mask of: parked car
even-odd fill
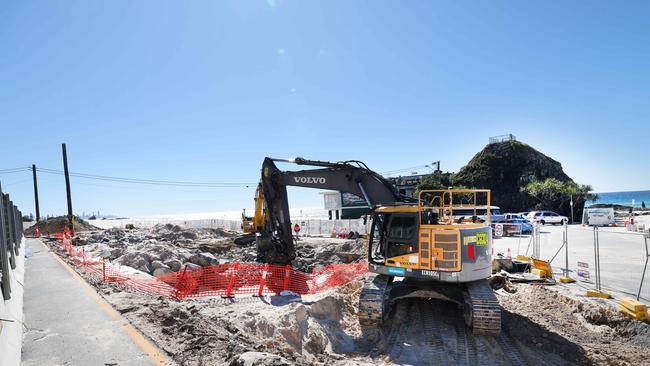
[[[568,222],[568,218],[551,211],[533,211],[529,213],[528,219],[532,222],[538,222],[543,225],[548,224],[559,224],[563,225]]]
[[[531,233],[532,231],[532,223],[520,214],[503,214],[504,219],[493,221],[503,225],[503,232],[505,236],[512,235],[510,234]]]

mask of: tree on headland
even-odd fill
[[[591,192],[593,188],[589,185],[578,184],[572,181],[563,182],[553,178],[548,178],[542,181],[533,181],[520,189],[526,193],[537,201],[534,210],[545,210],[556,211],[563,214],[570,213],[570,202],[572,198],[576,209],[576,214],[580,213],[584,204],[587,200],[598,200],[598,195]]]

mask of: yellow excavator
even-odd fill
[[[328,162],[302,159],[281,159],[265,158],[255,200],[255,213],[253,217],[243,215],[243,227],[247,241],[256,241],[258,262],[288,264],[295,258],[296,253],[292,235],[286,186],[296,186],[332,190],[350,193],[364,199],[369,208],[371,220],[367,251],[369,274],[361,291],[358,310],[359,322],[365,326],[378,326],[390,316],[392,304],[401,299],[415,297],[455,302],[463,308],[466,323],[477,334],[499,334],[501,326],[501,309],[487,279],[491,274],[492,235],[490,225],[490,191],[474,189],[424,190],[415,198],[400,195],[391,183],[359,161]],[[315,169],[291,171],[277,169],[276,162],[319,167]]]

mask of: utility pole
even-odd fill
[[[575,224],[574,223],[573,208],[574,204],[572,196],[572,193],[570,196],[570,202],[571,218],[571,224]]]
[[[37,225],[40,221],[40,213],[39,204],[38,191],[37,180],[36,167],[33,163],[32,167],[33,179],[34,192],[35,202],[36,221]]]
[[[66,145],[64,142],[62,145],[63,162],[64,166],[64,171],[66,186],[67,202],[68,214],[69,228],[73,234],[74,233],[73,220],[72,202],[71,197],[71,192],[69,175],[67,158]]]

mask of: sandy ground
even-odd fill
[[[102,283],[79,268],[82,273],[112,305],[140,330],[152,339],[180,365],[206,365],[363,364],[429,364],[434,365],[457,364],[517,365],[616,364],[650,364],[650,331],[648,325],[622,317],[607,304],[581,298],[576,291],[557,286],[551,287],[525,284],[513,285],[514,293],[498,290],[497,295],[503,307],[503,331],[499,337],[474,336],[464,325],[460,309],[454,304],[434,300],[414,299],[399,301],[394,308],[391,319],[380,329],[362,329],[355,316],[361,281],[355,281],[343,287],[313,296],[293,297],[274,296],[262,298],[242,297],[231,299],[198,299],[175,301],[133,292],[114,283]],[[139,231],[124,234],[121,240],[115,232],[94,233],[94,239],[80,239],[77,243],[89,247],[95,245],[97,253],[105,252],[110,243],[124,243],[123,250],[113,261],[133,252],[158,254],[168,251],[185,266],[196,253],[210,253],[218,260],[231,260],[248,256],[251,248],[227,245],[230,239],[220,234],[197,233],[197,238],[186,240],[179,230],[170,230],[176,239],[163,238],[164,234]],[[360,241],[321,239],[301,240],[298,248],[304,268],[332,261],[341,261],[336,252],[364,252]],[[138,241],[130,242],[128,237],[148,239],[148,244]],[[216,243],[220,252],[209,251],[209,243]],[[101,245],[91,242],[98,239]],[[166,250],[152,249],[161,246]]]

